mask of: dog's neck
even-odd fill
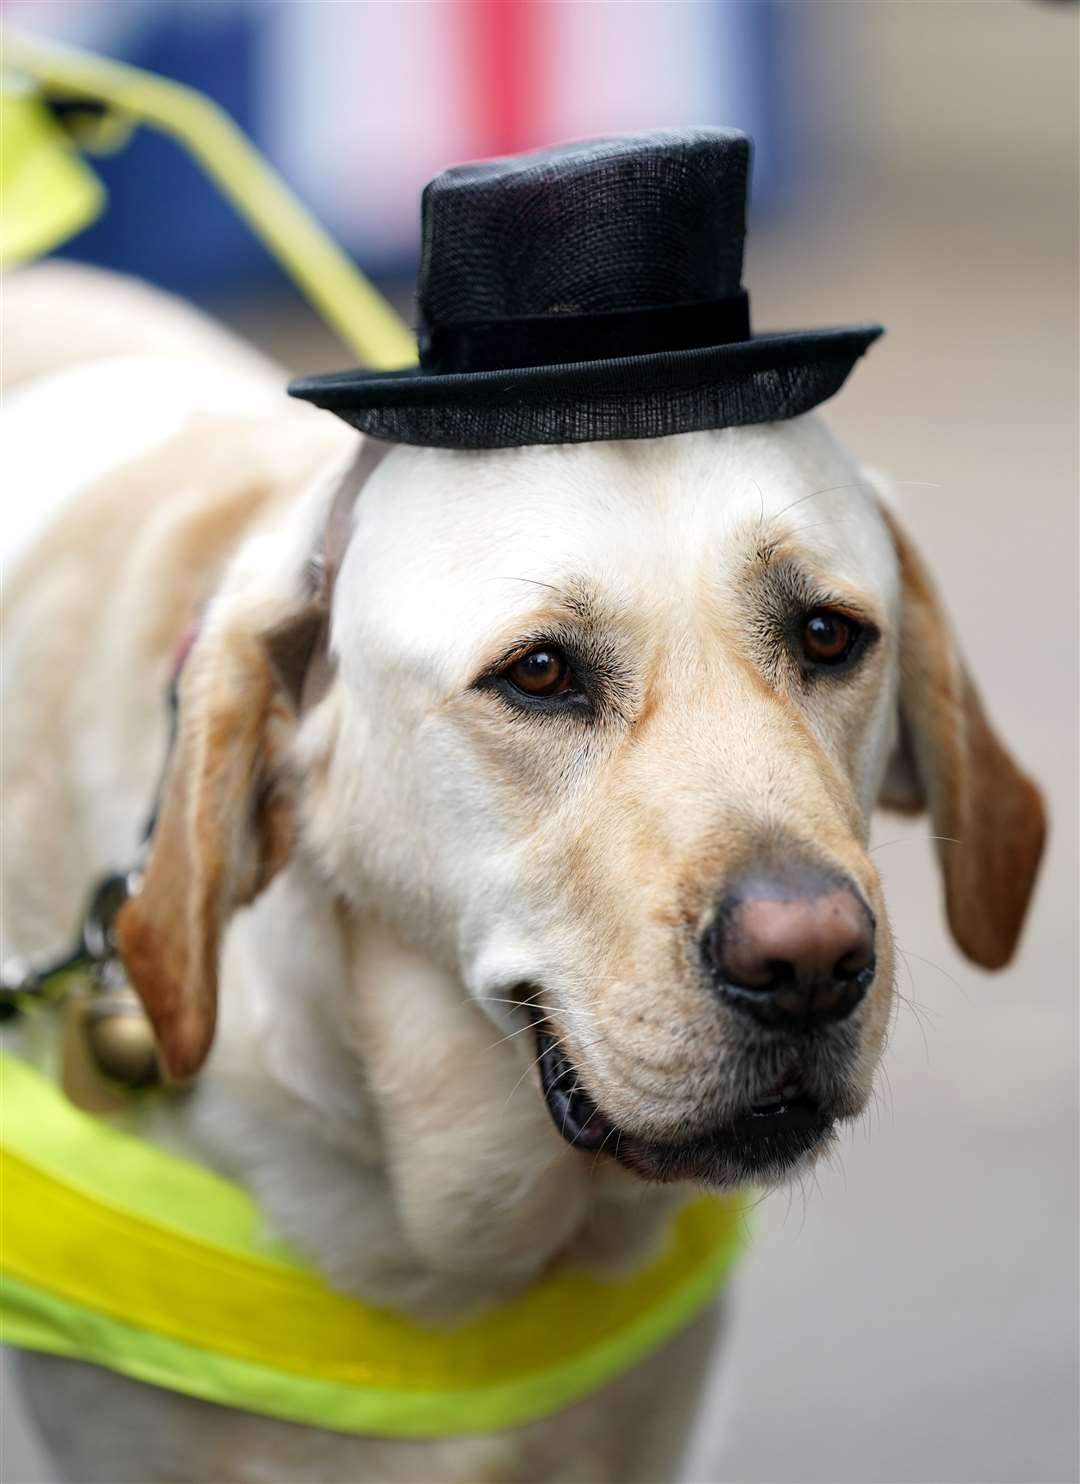
[[[251,1189],[274,1232],[295,1244],[337,1287],[428,1319],[454,1318],[519,1291],[559,1264],[572,1262],[598,1270],[630,1269],[656,1249],[670,1212],[686,1192],[645,1188],[607,1160],[575,1152],[560,1139],[537,1091],[527,1036],[507,1039],[469,999],[461,983],[403,945],[378,923],[348,915],[303,860],[292,863],[253,909],[238,916],[227,940],[222,971],[222,1016],[214,1053],[180,1112],[185,1134],[202,1154]]]

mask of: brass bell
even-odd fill
[[[82,1005],[82,1023],[88,1049],[99,1074],[110,1082],[131,1091],[157,1086],[162,1079],[156,1041],[149,1020],[137,995],[128,986],[103,990],[88,997]]]

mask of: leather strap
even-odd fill
[[[331,503],[323,535],[322,550],[323,590],[329,605],[351,533],[354,507],[362,489],[393,445],[365,436],[361,440],[357,453],[342,479]]]
[[[330,689],[335,669],[329,649],[330,624],[335,586],[350,538],[355,504],[364,486],[393,445],[364,436],[354,458],[342,478],[331,501],[321,540],[309,563],[309,601],[301,611],[270,632],[265,640],[269,656],[300,715],[319,703]]]

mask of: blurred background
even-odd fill
[[[1049,796],[1053,833],[1034,913],[1016,965],[993,977],[970,968],[948,941],[926,822],[882,818],[876,842],[905,962],[900,1010],[875,1112],[846,1141],[840,1166],[763,1203],[689,1469],[691,1481],[843,1482],[1076,1481],[1078,1316],[1077,925],[1078,99],[1076,6],[1059,0],[748,0],[744,3],[536,3],[532,0],[443,0],[439,3],[271,3],[255,0],[7,0],[8,25],[62,38],[192,83],[223,103],[337,237],[408,312],[415,268],[419,188],[445,164],[588,134],[688,123],[738,124],[757,138],[747,277],[760,329],[881,319],[890,329],[825,416],[856,454],[896,479],[907,524],[936,572],[992,716]],[[111,197],[108,212],[64,250],[70,256],[136,272],[203,303],[296,370],[329,370],[350,360],[184,155],[149,132],[97,167]],[[3,1390],[5,1484],[52,1481],[9,1384]]]

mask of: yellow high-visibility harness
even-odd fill
[[[334,1292],[301,1260],[263,1235],[258,1209],[238,1185],[75,1109],[49,1079],[10,1054],[0,1056],[3,1115],[0,1152],[1,1337],[13,1345],[91,1361],[143,1381],[225,1405],[339,1431],[414,1438],[484,1431],[523,1423],[567,1406],[638,1362],[703,1311],[723,1284],[742,1242],[744,1222],[740,1198],[696,1198],[676,1215],[660,1253],[631,1276],[607,1279],[569,1271],[543,1280],[521,1296],[451,1329],[429,1328],[388,1310]]]

